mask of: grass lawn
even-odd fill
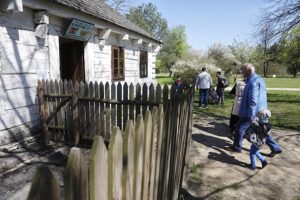
[[[264,79],[266,83],[267,88],[300,88],[300,78],[264,78]]]
[[[165,73],[163,74],[156,74],[156,78],[158,83],[162,85],[167,84],[173,84],[174,82],[173,77],[169,77],[169,74]]]
[[[300,92],[292,91],[268,91],[268,104],[270,111],[271,109],[272,115],[270,121],[272,125],[280,128],[284,128],[298,130],[300,131]],[[199,93],[200,92],[196,91],[194,106],[194,114],[204,114],[213,115],[221,117],[226,117],[230,118],[231,111],[233,102],[233,97],[230,96],[228,91],[225,94],[225,105],[223,106],[215,105],[211,104],[208,109],[199,108],[198,105]]]

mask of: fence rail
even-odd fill
[[[93,141],[88,168],[78,148],[72,148],[65,173],[64,194],[65,199],[173,199],[177,199],[182,182],[184,172],[188,159],[187,153],[191,136],[194,91],[192,87],[185,87],[180,89],[150,85],[117,84],[89,83],[75,83],[64,81],[38,81],[38,95],[40,99],[42,127],[46,143],[50,140],[71,143],[75,146],[87,139]],[[29,197],[34,197],[34,191],[39,191],[32,185]]]

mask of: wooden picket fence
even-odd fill
[[[122,84],[108,83],[103,84],[102,82],[98,83],[77,82],[56,80],[38,80],[38,94],[40,103],[41,117],[43,123],[42,130],[48,144],[50,139],[53,141],[71,143],[77,146],[80,141],[92,140],[95,135],[100,135],[104,137],[105,141],[110,141],[110,133],[113,126],[117,126],[124,130],[127,119],[135,120],[137,115],[141,113],[144,115],[146,110],[152,110],[153,107],[167,101],[170,96],[171,90],[166,84],[163,88],[158,84],[155,88],[152,83],[150,86],[137,84],[135,87],[133,84],[128,85],[127,83]]]
[[[91,84],[87,92],[87,84],[56,81],[39,81],[38,90],[41,108],[42,127],[46,142],[50,140],[65,142],[73,138],[72,145],[79,145],[81,140],[92,139],[93,143],[87,168],[85,159],[80,152],[80,148],[72,148],[69,157],[64,176],[64,199],[137,199],[178,199],[179,191],[183,180],[185,168],[187,164],[191,135],[194,91],[193,87],[186,87],[179,89],[158,86],[136,85],[118,84],[117,86],[106,84]],[[55,200],[60,194],[48,195],[48,191],[60,193],[57,182],[49,170],[43,168],[37,170],[28,199],[37,199],[43,195]],[[44,183],[48,177],[51,184],[46,191]]]

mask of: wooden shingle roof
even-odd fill
[[[70,7],[85,13],[91,15],[100,19],[119,26],[147,37],[155,41],[160,43],[161,42],[157,40],[147,32],[139,27],[124,16],[117,12],[112,8],[100,0],[51,0],[53,1],[60,4]]]

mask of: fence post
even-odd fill
[[[47,106],[46,108],[45,100],[43,94],[44,96],[44,90],[45,82],[40,80],[38,80],[38,96],[40,104],[40,111],[42,126],[42,132],[44,139],[45,144],[49,144],[50,141],[48,127],[46,122],[48,117]]]
[[[94,137],[93,144],[90,156],[89,171],[89,179],[90,195],[90,199],[93,200],[107,200],[108,198],[108,151],[104,142],[103,137],[97,135],[97,136]]]
[[[88,175],[86,163],[85,159],[82,154],[79,148],[75,147],[73,147],[70,152],[66,168],[65,167],[64,180],[64,194],[65,200],[87,200],[88,198]]]
[[[72,99],[72,103],[73,119],[73,130],[74,142],[74,146],[78,146],[80,137],[80,124],[79,117],[78,102],[79,86],[77,81],[75,81],[73,89]]]
[[[51,172],[49,168],[46,166],[41,166],[43,167],[38,167],[35,174],[33,178],[33,180],[27,200],[35,200],[39,199],[48,200],[60,200],[60,187],[58,182]]]

